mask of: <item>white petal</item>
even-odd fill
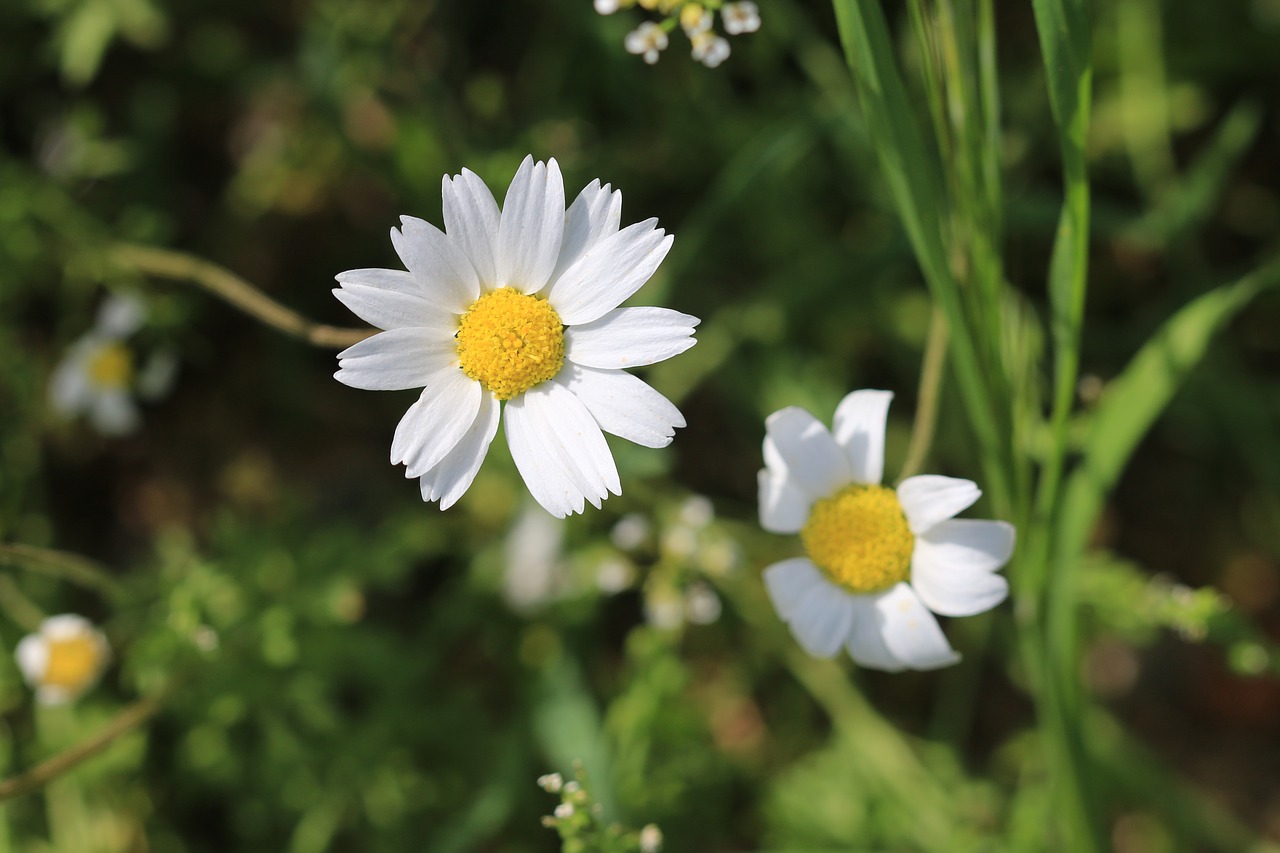
[[[29,685],[36,686],[42,681],[47,667],[48,659],[48,642],[41,634],[32,634],[23,637],[15,650],[15,658],[24,678]]]
[[[462,314],[480,294],[479,280],[471,263],[454,242],[435,226],[423,220],[407,216],[401,216],[402,231],[391,229],[391,239],[400,258],[419,285],[422,297],[442,308],[456,314]]]
[[[140,297],[131,293],[109,295],[101,306],[95,325],[97,332],[108,337],[118,339],[125,338],[143,326],[148,312],[146,305]]]
[[[876,599],[875,606],[883,620],[883,636],[889,651],[908,668],[920,670],[934,669],[956,663],[961,658],[950,646],[935,618],[925,607],[907,584],[900,583]]]
[[[491,394],[482,394],[479,412],[474,421],[455,446],[442,461],[420,478],[420,486],[424,501],[440,500],[440,510],[448,509],[463,495],[470,486],[479,470],[497,430],[500,412],[500,404]]]
[[[562,178],[556,161],[552,158],[545,164],[527,156],[512,181],[503,204],[496,247],[496,278],[494,284],[509,286],[523,293],[533,294],[544,287],[556,266],[561,246],[565,224],[565,202]]]
[[[619,231],[622,198],[620,191],[611,191],[608,184],[601,187],[599,180],[595,180],[581,191],[566,213],[564,235],[556,267],[551,276],[552,282],[566,271],[583,253],[602,239]]]
[[[614,308],[637,291],[653,274],[670,249],[674,238],[655,228],[656,218],[630,226],[598,242],[582,254],[548,289],[547,297],[565,325],[578,325],[595,320]]]
[[[893,392],[873,390],[859,390],[851,393],[844,398],[836,409],[833,425],[833,435],[849,459],[853,482],[870,485],[879,484],[883,476],[885,435],[887,412],[893,396]]]
[[[408,270],[397,270],[378,268],[363,268],[345,271],[337,274],[335,278],[342,286],[355,285],[393,292],[413,295],[426,299],[429,291]]]
[[[344,283],[341,288],[333,290],[335,297],[362,320],[382,330],[419,326],[436,326],[457,328],[457,315],[447,312],[415,292],[396,291],[352,283]]]
[[[810,497],[785,475],[761,469],[758,473],[760,527],[770,532],[787,534],[799,532],[807,521],[812,502]]]
[[[116,437],[126,435],[137,429],[140,424],[140,418],[137,408],[127,393],[119,389],[112,389],[99,392],[90,404],[89,419],[97,431],[106,436]]]
[[[513,459],[532,496],[550,513],[559,518],[584,511],[584,498],[582,493],[561,469],[558,463],[543,446],[527,416],[521,396],[509,401],[503,411],[504,428]]]
[[[491,288],[498,284],[495,248],[500,222],[499,208],[490,191],[481,178],[469,170],[463,168],[462,173],[451,180],[446,176],[442,183],[443,211],[447,234],[470,260],[481,282]]]
[[[411,327],[385,331],[357,343],[338,355],[340,368],[334,377],[348,386],[368,390],[399,390],[425,387],[429,376],[447,365],[456,363],[457,348],[451,332],[444,328]]]
[[[912,558],[911,583],[922,602],[934,612],[949,616],[968,616],[986,611],[1002,602],[1008,595],[1008,584],[1004,576],[992,573],[1010,558],[1014,542],[1014,528],[1005,522],[982,520],[950,520],[937,525],[926,534],[917,537]]]
[[[896,492],[912,532],[918,535],[925,533],[938,524],[951,518],[977,501],[981,492],[973,481],[936,475],[924,475],[908,478],[898,486]]]
[[[564,335],[566,359],[580,365],[591,367],[619,369],[651,364],[665,360],[689,349],[697,342],[692,336],[700,319],[670,309],[655,307],[616,308],[590,323],[569,326]]]
[[[821,571],[809,559],[800,557],[781,561],[766,568],[763,573],[766,590],[780,618],[785,622],[789,622],[797,615],[801,603],[812,589],[822,586],[831,586],[830,582]]]
[[[824,425],[806,411],[797,407],[788,407],[772,414],[766,420],[766,436],[764,440],[764,453],[766,465],[769,469],[794,479],[794,484],[814,500],[829,496],[852,480],[846,457]]]
[[[65,417],[70,417],[87,408],[93,398],[93,389],[87,371],[88,348],[77,344],[58,366],[53,375],[50,386],[50,403],[57,412]]]
[[[518,399],[543,446],[559,464],[562,470],[580,489],[588,501],[598,509],[608,493],[621,494],[621,485],[613,458],[599,426],[581,401],[563,385],[553,382],[546,382],[527,391]]]
[[[884,635],[884,619],[875,605],[881,595],[854,596],[854,612],[853,625],[846,643],[846,649],[854,661],[861,667],[893,672],[901,671],[905,668],[902,662],[897,659],[887,645]]]
[[[468,377],[456,366],[445,366],[429,376],[419,400],[411,406],[398,424],[393,437],[390,458],[392,464],[406,464],[406,477],[420,477],[442,461],[455,447],[476,419],[485,393],[478,382]]]
[[[91,621],[77,614],[58,614],[44,619],[41,623],[39,628],[41,636],[51,641],[75,639],[87,635],[91,636],[99,633]]]
[[[830,582],[810,589],[798,605],[794,617],[788,621],[793,634],[804,650],[815,657],[830,658],[835,656],[848,639],[853,625],[854,607],[853,596]]]
[[[685,426],[685,420],[677,408],[662,395],[639,378],[619,370],[601,370],[566,364],[554,381],[563,385],[576,395],[603,430],[646,447],[661,448],[671,443],[676,428]]]

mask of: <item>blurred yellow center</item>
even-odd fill
[[[503,287],[485,294],[471,304],[461,319],[457,338],[460,367],[467,376],[478,381],[499,400],[507,400],[555,376],[562,367],[564,358],[564,331],[559,316],[546,300]]]
[[[89,359],[88,366],[89,376],[95,385],[106,388],[121,388],[128,385],[133,375],[133,359],[129,350],[121,343],[111,343],[104,346]]]
[[[42,681],[45,686],[59,687],[70,690],[77,690],[96,677],[98,670],[101,652],[97,643],[89,635],[47,640],[47,665]]]
[[[835,582],[856,593],[868,593],[883,590],[909,578],[914,539],[895,492],[891,489],[876,485],[852,485],[814,504],[800,535],[810,559]]]

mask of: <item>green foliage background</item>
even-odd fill
[[[118,656],[103,685],[71,709],[36,709],[14,666],[0,663],[0,764],[9,776],[90,734],[129,700],[174,685],[161,715],[47,791],[4,804],[0,851],[501,851],[558,849],[538,819],[555,805],[533,779],[580,758],[609,817],[663,826],[668,850],[1043,849],[1050,788],[1008,609],[946,626],[965,663],[941,673],[888,676],[806,661],[776,622],[760,588],[759,569],[796,546],[756,528],[754,488],[765,414],[799,404],[825,419],[851,388],[890,388],[889,476],[905,452],[931,305],[863,127],[829,6],[816,2],[763,3],[761,32],[733,39],[733,57],[713,72],[687,59],[681,36],[653,68],[621,49],[638,11],[599,17],[585,0],[528,3],[17,0],[0,8],[0,541],[78,552],[106,565],[120,585],[105,593],[37,573],[3,569],[43,611],[83,613],[104,624]],[[397,264],[386,233],[402,213],[441,223],[439,177],[469,166],[500,192],[526,153],[558,158],[571,193],[597,176],[623,190],[626,222],[657,216],[677,243],[638,299],[703,317],[695,349],[647,373],[690,422],[665,452],[612,441],[626,494],[566,524],[549,561],[511,531],[532,507],[500,440],[461,504],[442,514],[385,460],[392,430],[412,395],[355,391],[333,382],[334,355],[296,343],[185,284],[144,281],[105,262],[116,241],[179,248],[227,267],[312,319],[341,326],[352,320],[328,292],[339,270]],[[1220,335],[1138,451],[1093,534],[1093,557],[1079,569],[1086,612],[1083,679],[1102,710],[1106,831],[1117,850],[1240,849],[1280,837],[1280,684],[1267,640],[1280,626],[1280,298],[1264,294]],[[1086,152],[1093,183],[1090,296],[1084,325],[1082,412],[1170,314],[1275,252],[1279,227],[1280,6],[1273,0],[1219,4],[1118,0],[1094,8],[1094,115]],[[1058,149],[1030,4],[997,3],[1008,268],[1027,325],[1006,331],[1048,399],[1045,276],[1061,198]],[[153,312],[142,342],[178,353],[178,383],[131,438],[107,440],[50,412],[47,380],[66,347],[88,328],[106,290],[141,290]],[[960,401],[947,387],[929,471],[981,478]],[[724,607],[713,624],[645,619],[708,585]],[[651,520],[644,542],[622,549],[609,536],[618,521],[637,512]],[[548,575],[548,592],[521,605],[511,591],[520,572]],[[897,5],[887,5],[909,76],[917,70]],[[710,496],[717,518],[704,527],[690,520],[689,497]],[[632,578],[623,592],[600,588],[601,568]],[[11,649],[26,629],[4,618],[0,638]]]

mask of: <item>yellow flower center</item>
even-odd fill
[[[82,688],[97,675],[100,662],[101,652],[99,646],[90,636],[81,635],[47,640],[47,664],[42,681],[43,685],[62,688],[73,691]]]
[[[461,319],[457,338],[460,367],[467,376],[478,381],[499,400],[507,400],[555,376],[562,367],[564,359],[564,330],[558,314],[544,298],[522,294],[508,286],[485,293],[471,305]]]
[[[129,350],[122,343],[114,342],[105,345],[89,359],[88,370],[91,381],[98,386],[111,389],[127,387],[133,375],[133,358]]]
[[[899,501],[892,489],[876,485],[851,485],[814,504],[800,534],[809,558],[835,582],[856,593],[878,592],[909,578],[914,539]]]

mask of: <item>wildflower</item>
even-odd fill
[[[761,21],[756,3],[746,0],[742,2],[733,2],[725,4],[721,9],[721,13],[724,29],[727,34],[732,35],[755,32],[759,29]]]
[[[722,610],[722,605],[719,597],[710,586],[703,582],[695,582],[685,592],[685,617],[688,622],[699,625],[708,625],[714,623],[720,617]]]
[[[143,325],[147,310],[139,297],[112,295],[103,302],[93,329],[74,343],[54,373],[50,385],[50,403],[56,411],[68,418],[84,413],[98,432],[108,436],[126,435],[136,429],[140,419],[133,397],[153,398],[162,394],[171,382],[174,366],[172,358],[165,355],[154,356],[140,373],[136,367],[134,353],[124,341]]]
[[[761,526],[775,533],[799,533],[808,556],[781,561],[765,570],[765,585],[777,611],[806,652],[819,657],[833,657],[843,646],[860,666],[892,671],[937,668],[959,661],[933,615],[962,616],[983,612],[999,604],[1007,595],[1007,581],[993,572],[1009,560],[1015,540],[1014,527],[1001,521],[952,519],[981,496],[972,481],[933,475],[910,477],[895,490],[880,485],[883,469],[885,423],[891,392],[866,390],[848,394],[836,409],[833,434],[807,412],[794,406],[774,413],[766,420],[765,467],[759,474]]]
[[[665,447],[685,420],[670,402],[624,369],[663,361],[691,347],[698,318],[658,307],[617,308],[651,277],[673,242],[651,219],[620,229],[621,193],[593,180],[566,211],[561,174],[554,159],[545,164],[526,157],[512,181],[501,211],[482,179],[467,170],[442,182],[446,233],[421,220],[402,216],[402,230],[391,230],[392,242],[408,270],[364,269],[340,273],[335,294],[350,310],[384,331],[341,352],[337,379],[352,387],[375,390],[424,389],[396,428],[391,447],[391,463],[406,465],[406,476],[420,478],[422,498],[449,508],[470,486],[496,433],[500,411],[514,462],[535,499],[556,518],[583,511],[585,501],[598,508],[609,493],[622,494],[618,474],[602,430],[648,447]]]
[[[559,819],[567,819],[573,816],[575,812],[575,808],[573,804],[567,802],[563,802],[554,808],[554,816]]]
[[[74,700],[96,683],[110,658],[110,650],[105,636],[89,621],[78,615],[64,614],[44,619],[37,633],[24,636],[15,650],[16,661],[26,681],[36,692],[37,701],[47,705],[58,705]]]
[[[550,793],[557,793],[563,788],[563,777],[558,773],[553,773],[540,776],[537,780],[538,786]]]
[[[685,6],[681,9],[679,17],[681,26],[687,36],[692,38],[711,29],[713,25],[713,17],[711,13],[699,4],[694,3]]]
[[[663,835],[659,827],[654,824],[648,824],[641,829],[638,838],[639,846],[641,853],[660,853],[663,843]]]
[[[730,54],[731,50],[727,40],[709,31],[691,36],[692,49],[691,54],[692,58],[700,62],[709,68],[717,68]]]
[[[594,0],[594,7],[597,13],[604,15],[609,15],[615,13],[620,8],[620,4],[619,0]]]
[[[669,40],[666,32],[661,26],[652,22],[644,22],[626,36],[624,42],[624,46],[628,53],[643,56],[645,62],[652,65],[658,61],[660,52],[668,46]]]

